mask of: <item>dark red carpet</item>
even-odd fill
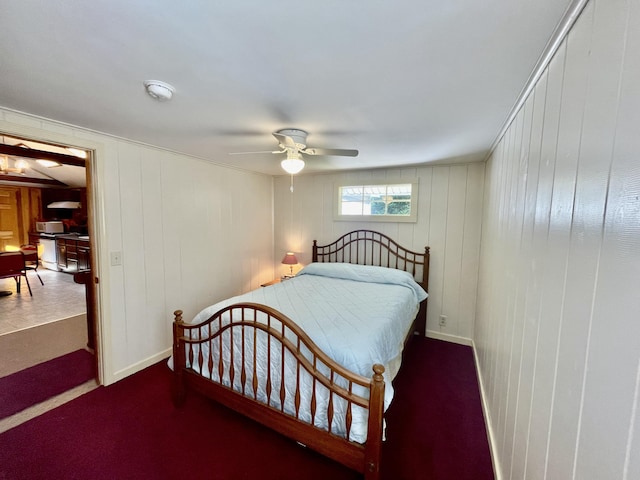
[[[86,350],[79,350],[37,365],[0,379],[0,419],[5,418],[52,397],[77,386],[89,380],[94,378],[94,356]]]
[[[99,388],[71,402],[0,435],[0,478],[23,479],[289,479],[359,479],[359,475],[194,393],[189,395],[185,406],[177,411],[171,403],[169,391],[170,371],[162,362],[113,385]],[[417,339],[409,346],[403,368],[397,379],[397,397],[388,413],[388,439],[384,447],[383,479],[493,479],[491,465],[470,348],[426,339]]]
[[[383,450],[382,474],[384,479],[492,480],[494,477],[475,368],[472,348],[436,340],[415,338],[406,351],[402,367],[394,383],[396,395],[392,404],[386,414],[387,428],[387,438]]]

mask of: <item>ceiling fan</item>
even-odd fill
[[[282,129],[272,134],[278,142],[279,150],[273,151],[251,152],[238,152],[230,154],[242,154],[261,153],[286,154],[287,156],[281,163],[282,168],[288,173],[292,175],[299,173],[304,168],[305,164],[300,154],[309,155],[344,156],[355,157],[359,154],[358,150],[348,149],[331,149],[308,147],[306,143],[307,132],[299,129],[294,129]]]

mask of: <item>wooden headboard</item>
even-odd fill
[[[429,264],[429,247],[425,247],[424,253],[416,252],[406,249],[384,234],[369,230],[355,230],[342,236],[330,244],[321,246],[317,245],[317,240],[313,241],[312,262],[336,263],[337,262],[379,266],[398,269],[411,273],[416,281],[428,292]]]

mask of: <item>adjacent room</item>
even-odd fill
[[[217,478],[250,478],[273,471],[274,478],[640,479],[640,297],[635,290],[640,271],[640,4],[633,0],[612,0],[324,2],[309,5],[285,0],[270,2],[96,2],[27,0],[0,5],[0,139],[0,256],[15,256],[24,244],[35,245],[39,272],[21,269],[0,279],[0,326],[15,323],[20,310],[42,311],[43,290],[60,277],[73,292],[52,302],[77,317],[82,349],[94,355],[92,387],[0,430],[8,446],[0,474],[39,478],[89,475],[93,478],[208,478],[207,448],[221,466]],[[83,184],[73,184],[36,160],[58,161],[61,171],[82,167]],[[38,357],[41,347],[14,342],[9,358]],[[39,443],[54,432],[68,434],[67,444]],[[39,449],[41,458],[14,455],[24,444]],[[358,322],[334,331],[348,313]],[[407,311],[379,315],[389,304]],[[274,460],[280,453],[292,460],[285,467]],[[176,446],[192,437],[193,451]],[[239,455],[237,444],[255,453]]]

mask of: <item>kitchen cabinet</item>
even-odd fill
[[[74,235],[57,235],[56,240],[57,258],[58,268],[63,271],[70,273],[82,272],[90,270],[90,247],[89,240],[85,239],[79,239],[79,237]]]
[[[89,271],[90,269],[90,248],[88,242],[78,241],[77,248],[77,264],[78,272]]]

